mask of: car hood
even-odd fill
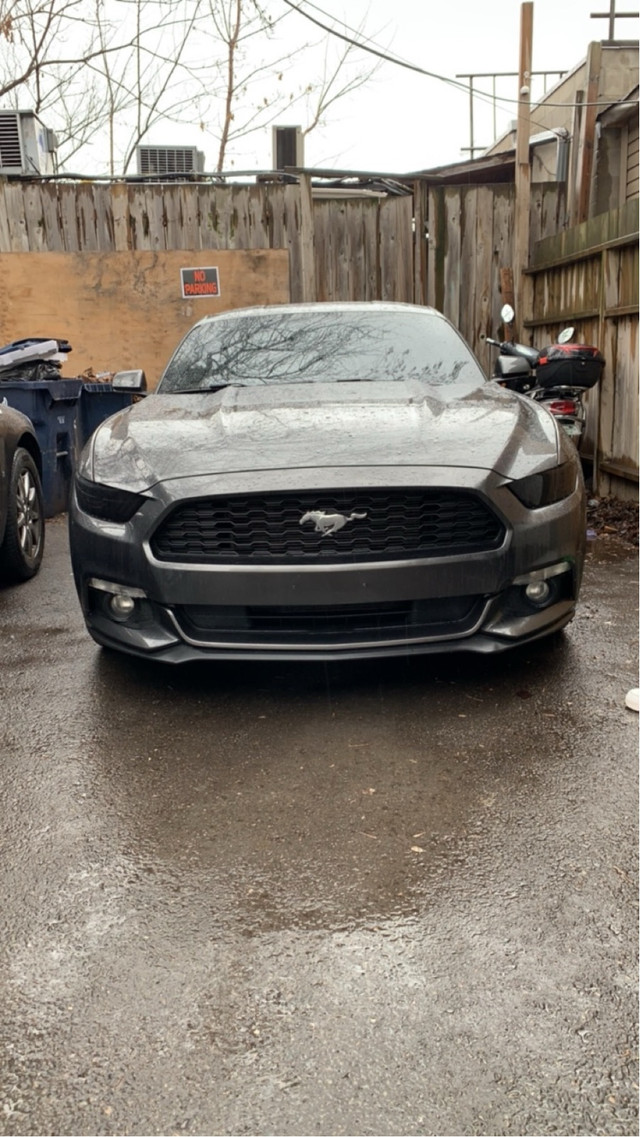
[[[354,384],[331,383],[250,388],[229,388],[216,392],[177,395],[154,394],[103,423],[95,433],[83,458],[82,471],[95,480],[141,492],[166,479],[227,473],[357,466],[454,466],[493,470],[506,477],[521,477],[556,463],[558,448],[556,428],[551,416],[531,400],[519,397],[491,383],[481,388],[452,390],[445,402],[440,391],[418,382],[373,382]]]

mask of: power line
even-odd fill
[[[354,38],[358,33],[351,29],[352,35],[350,36],[323,22],[291,0],[282,0],[288,7],[327,33],[347,43],[384,61],[444,83],[468,94],[469,89],[468,85],[462,84],[451,78],[428,70],[401,58],[392,55],[376,46],[371,46],[372,41]],[[612,105],[612,99],[602,101],[574,103],[575,102],[556,103],[545,100],[543,106],[548,107],[566,109],[593,107],[608,107]],[[499,104],[505,111],[511,106],[518,106],[521,100],[501,97]],[[492,96],[477,91],[477,98],[490,104],[497,102]],[[621,101],[619,105],[638,106],[638,100]],[[314,4],[310,5],[328,19],[333,17]]]
[[[322,22],[290,0],[284,0],[284,4],[327,33],[382,60],[448,84],[466,93],[468,89],[467,85],[459,83],[455,80],[427,70],[409,62],[393,56],[375,46],[371,46],[372,40],[365,41],[351,37]],[[314,9],[321,12],[328,19],[333,18],[313,3]],[[358,34],[353,29],[349,29],[354,36]]]

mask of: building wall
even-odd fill
[[[531,137],[549,130],[565,129],[570,134],[570,184],[576,180],[576,168],[580,150],[583,145],[587,111],[579,104],[585,102],[591,73],[596,65],[597,52],[601,51],[597,84],[594,91],[595,101],[599,104],[613,103],[626,97],[638,82],[638,63],[639,55],[637,46],[600,44],[596,42],[590,46],[588,57],[560,80],[545,96],[545,100],[531,108]],[[532,146],[531,159],[532,165],[531,176],[533,182],[556,181],[556,143],[551,141]],[[486,154],[502,153],[515,148],[515,128],[497,141]],[[622,203],[617,195],[612,201],[603,186],[598,208],[605,199],[603,210],[617,207]]]
[[[637,112],[635,118],[629,122],[626,130],[625,147],[626,151],[625,170],[624,200],[627,201],[640,196],[639,172],[639,126]]]

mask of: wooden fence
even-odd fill
[[[500,310],[506,301],[514,302],[513,295],[505,294],[503,283],[505,270],[512,270],[514,262],[514,187],[510,183],[486,186],[425,186],[426,203],[423,208],[427,219],[428,236],[425,302],[439,309],[457,326],[474,349],[486,374],[491,374],[495,351],[486,342],[487,337],[496,338],[501,327]],[[564,188],[551,182],[531,187],[531,243],[558,232],[566,223],[566,205]],[[516,314],[520,323],[522,314]]]
[[[433,304],[454,321],[488,367],[484,338],[496,331],[501,303],[500,268],[512,264],[513,186],[432,187],[418,180],[405,197],[357,196],[312,200],[308,177],[294,183],[261,182],[256,185],[81,183],[0,180],[0,252],[159,252],[177,250],[289,250],[290,300],[366,300],[381,299]],[[558,232],[564,221],[564,201],[554,185],[535,187],[532,196],[532,239]]]
[[[534,247],[531,266],[527,273],[529,281],[527,311],[533,314],[525,321],[537,344],[552,342],[563,325],[572,323],[576,328],[576,341],[597,344],[606,359],[602,381],[589,394],[587,447],[594,459],[594,483],[597,493],[638,500],[639,405],[638,400],[638,309],[639,305],[638,202],[636,198],[617,211],[601,215],[581,225],[540,242]]]
[[[594,459],[594,488],[597,493],[638,500],[638,199],[630,201],[621,209],[598,217],[568,230],[564,191],[554,185],[533,187],[531,217],[532,254],[525,294],[525,312],[515,314],[520,340],[538,347],[553,342],[562,326],[575,325],[577,340],[597,345],[606,359],[603,379],[588,396],[588,427],[585,442],[587,455]],[[509,186],[429,188],[427,209],[429,234],[426,302],[442,310],[459,328],[472,345],[487,374],[491,372],[494,351],[486,343],[486,336],[498,338],[501,305],[508,299],[503,290],[504,274],[513,263],[513,187]]]
[[[0,253],[52,252],[85,253],[244,250],[288,250],[290,300],[392,300],[433,305],[450,318],[472,345],[487,375],[494,359],[485,338],[498,336],[506,280],[513,265],[513,185],[451,186],[416,180],[407,196],[348,196],[325,199],[312,198],[310,178],[302,176],[296,184],[265,181],[250,186],[207,183],[154,184],[0,181]],[[533,255],[526,311],[517,314],[521,338],[540,346],[552,339],[561,324],[575,323],[580,337],[599,345],[607,361],[605,380],[591,397],[589,433],[596,458],[596,491],[637,496],[637,220],[630,213],[637,201],[616,214],[568,231],[565,189],[551,182],[532,187],[530,232]]]
[[[32,335],[47,335],[52,327],[76,346],[72,362],[81,370],[110,371],[118,350],[124,367],[144,366],[152,389],[177,340],[200,315],[246,304],[315,300],[377,300],[415,301],[413,196],[357,195],[321,200],[312,199],[310,179],[303,176],[298,183],[261,182],[255,185],[222,185],[210,183],[146,184],[0,180],[0,292],[4,293],[0,314],[0,339],[4,342]],[[181,252],[184,265],[226,264],[218,300],[181,301],[176,256]],[[286,293],[283,297],[281,258],[286,255]],[[239,263],[237,273],[230,270],[234,254]],[[69,258],[69,270],[60,272],[63,259]]]
[[[103,252],[197,250],[252,250],[285,249],[289,251],[290,297],[293,302],[314,299],[328,300],[385,299],[414,302],[413,258],[414,246],[412,197],[358,197],[312,202],[308,178],[297,184],[260,183],[256,185],[79,183],[0,181],[0,252]]]

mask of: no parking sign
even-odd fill
[[[182,298],[214,297],[220,295],[218,267],[198,267],[196,268],[181,268]]]

